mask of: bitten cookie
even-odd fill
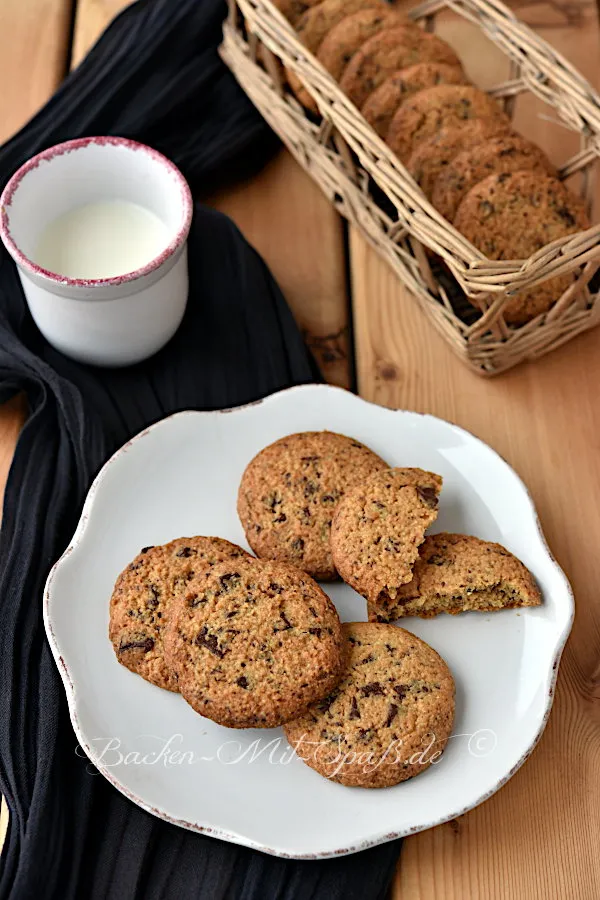
[[[391,10],[380,7],[362,10],[346,17],[330,30],[321,43],[317,54],[318,58],[336,81],[339,81],[346,67],[359,48],[371,37],[383,29],[401,25],[409,29],[420,30],[417,25],[412,24],[408,19]]]
[[[444,126],[461,126],[466,120],[492,118],[502,122],[509,128],[511,123],[497,102],[484,92],[470,85],[439,85],[420,92],[411,98],[398,109],[391,123],[386,141],[402,162],[406,162],[419,143],[433,136]]]
[[[346,68],[340,82],[340,87],[357,108],[361,109],[372,92],[384,81],[398,70],[424,62],[440,62],[461,68],[460,60],[449,45],[436,36],[411,27],[400,26],[377,34],[368,40],[354,56]]]
[[[445,662],[429,645],[405,630],[394,626],[364,623],[347,623],[343,627],[347,642],[345,674],[338,686],[323,700],[312,705],[304,716],[284,726],[287,739],[305,763],[325,777],[348,786],[375,788],[391,786],[419,774],[438,760],[452,731],[455,705],[455,688],[452,676]]]
[[[427,140],[419,143],[408,159],[406,166],[409,172],[417,182],[427,197],[431,199],[435,183],[455,156],[467,145],[473,146],[472,152],[488,139],[497,135],[509,135],[510,131],[505,121],[492,118],[467,120],[459,126],[448,126],[443,128],[436,134]]]
[[[167,662],[177,674],[180,694],[198,713],[228,727],[275,727],[302,713],[310,703],[325,696],[338,682],[341,674],[343,641],[339,617],[329,598],[309,576],[288,564],[249,559],[215,565],[206,578],[192,579],[178,600],[165,640]]]
[[[296,28],[300,40],[313,54],[317,54],[322,43],[329,32],[345,18],[361,10],[375,8],[389,13],[389,7],[381,0],[324,0],[310,9],[298,20]],[[316,112],[316,106],[310,95],[304,88],[300,79],[288,69],[287,74],[290,86],[303,106]]]
[[[178,691],[177,682],[164,662],[163,635],[175,592],[185,586],[191,578],[198,577],[213,565],[226,559],[251,558],[245,550],[221,538],[197,536],[179,538],[167,544],[144,548],[117,578],[110,602],[109,636],[119,662],[132,671],[160,687],[174,691]]]
[[[456,155],[440,173],[432,192],[432,203],[449,221],[453,221],[461,201],[472,188],[491,175],[509,173],[520,171],[534,171],[556,176],[556,170],[541,149],[531,142],[516,134],[509,134],[489,140],[474,147],[469,147]]]
[[[588,228],[590,224],[582,201],[568,190],[558,179],[535,172],[523,171],[490,176],[472,189],[461,202],[454,221],[455,227],[490,259],[524,259],[553,240]],[[573,281],[573,274],[569,273],[548,280],[536,286],[520,292],[512,298],[503,312],[507,323],[522,324],[549,309]]]
[[[242,477],[238,494],[238,514],[251,548],[261,558],[278,559],[293,563],[319,580],[330,580],[337,577],[329,544],[331,522],[335,506],[345,493],[374,472],[387,468],[387,464],[363,444],[346,436],[324,431],[292,434],[263,449],[248,465]]]
[[[468,535],[441,533],[427,537],[421,546],[411,581],[399,587],[394,599],[381,598],[377,607],[369,607],[369,618],[374,621],[391,621],[406,616],[432,617],[444,612],[454,614],[470,610],[492,611],[500,609],[535,606],[542,604],[540,592],[529,570],[513,555],[499,544],[484,541]]]
[[[438,475],[415,468],[394,468],[374,474],[347,493],[336,509],[331,530],[331,546],[334,563],[342,578],[373,604],[378,605],[382,597],[394,598],[401,585],[411,580],[413,566],[418,556],[418,549],[425,537],[425,530],[437,519],[439,494],[443,479]]]
[[[380,84],[367,99],[362,108],[362,115],[380,136],[385,139],[393,117],[400,105],[413,95],[424,89],[441,84],[466,84],[467,80],[465,74],[460,67],[442,63],[420,63],[397,71]]]

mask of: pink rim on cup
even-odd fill
[[[188,296],[187,242],[193,211],[190,188],[178,168],[157,151],[142,144],[119,137],[92,137],[69,141],[50,148],[30,159],[12,176],[0,198],[0,236],[17,267],[31,314],[41,332],[56,349],[79,361],[104,366],[122,366],[138,362],[154,354],[173,336],[183,318]],[[58,217],[81,205],[115,198],[140,205],[156,215],[166,227],[168,244],[159,255],[137,270],[108,278],[86,279],[63,277],[40,267],[31,259],[43,231]]]

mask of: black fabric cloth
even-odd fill
[[[322,861],[283,860],[182,830],[147,814],[117,792],[78,755],[60,678],[45,638],[42,619],[42,589],[50,567],[71,539],[91,479],[109,455],[137,431],[170,413],[187,408],[211,409],[245,403],[291,384],[319,379],[281,294],[265,265],[227,218],[197,203],[190,238],[190,298],[184,322],[172,342],[151,360],[126,370],[102,370],[76,364],[52,349],[37,331],[27,311],[14,265],[2,248],[0,252],[0,402],[25,391],[29,409],[7,482],[0,542],[0,788],[10,808],[10,827],[0,863],[0,898],[78,900],[186,898],[251,900],[329,898],[384,898],[399,854],[397,841],[348,857]],[[93,133],[122,134],[151,144],[169,155],[182,169],[197,197],[266,160],[276,141],[216,55],[224,7],[219,0],[143,0],[121,15],[39,115],[0,151],[0,183],[30,155],[60,140]]]

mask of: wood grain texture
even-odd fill
[[[600,828],[600,784],[597,776],[600,753],[600,603],[597,598],[596,547],[600,537],[597,503],[600,479],[596,456],[600,413],[596,380],[600,374],[600,330],[592,331],[532,365],[525,365],[489,381],[466,369],[426,321],[406,291],[356,232],[349,238],[359,392],[382,405],[433,413],[467,428],[492,445],[513,465],[531,489],[549,544],[573,583],[578,608],[574,631],[563,656],[554,709],[547,730],[531,759],[495,797],[462,818],[405,840],[393,892],[394,900],[596,900],[600,895],[600,861],[597,855],[597,838]],[[579,65],[594,85],[600,84],[600,61],[596,8],[591,4],[534,4],[519,5],[517,12],[567,57]],[[448,15],[441,30],[466,59],[470,75],[484,84],[497,80],[504,64],[472,27]],[[548,121],[536,103],[517,104],[517,121],[530,137],[552,142],[553,159],[570,153],[572,139],[562,127]]]
[[[66,72],[68,39],[72,0],[3,0],[0,4],[0,97],[0,141],[6,140],[25,124],[34,112],[46,101]]]
[[[348,327],[348,312],[343,225],[339,217],[320,190],[286,150],[282,152],[257,176],[250,181],[213,197],[209,202],[231,217],[249,241],[265,259],[288,302],[307,343],[315,356],[327,382],[345,387],[350,387],[351,369]]]

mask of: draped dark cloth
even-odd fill
[[[397,841],[348,857],[314,862],[283,860],[177,828],[149,815],[121,795],[78,755],[64,693],[42,626],[42,591],[49,569],[71,539],[90,483],[108,456],[139,430],[173,412],[185,408],[210,409],[246,403],[289,385],[320,379],[279,289],[265,265],[229,219],[196,201],[228,180],[251,172],[268,159],[278,143],[216,55],[225,7],[220,0],[142,0],[119,16],[43,110],[0,151],[0,182],[2,187],[15,169],[31,155],[61,140],[92,134],[120,134],[152,145],[174,160],[189,180],[196,202],[190,241],[190,298],[185,318],[174,340],[151,360],[125,370],[103,370],[76,364],[50,348],[29,317],[13,262],[0,247],[0,402],[22,392],[27,396],[28,412],[7,483],[0,540],[0,786],[10,808],[10,826],[0,863],[0,898],[79,900],[146,898],[265,900],[272,898],[367,899],[385,897],[399,852]]]

